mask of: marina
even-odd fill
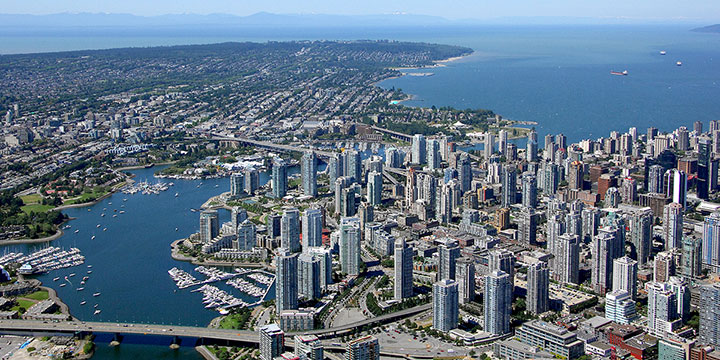
[[[153,184],[148,183],[147,181],[143,181],[130,185],[126,187],[121,190],[124,194],[133,194],[140,193],[144,195],[149,195],[153,194],[156,195],[163,191],[167,191],[170,187],[175,185],[172,182],[168,183],[160,182]]]
[[[69,250],[64,250],[58,247],[49,247],[24,256],[22,253],[10,253],[0,258],[0,265],[5,266],[13,263],[22,264],[18,271],[20,273],[26,275],[46,272],[80,265],[84,263],[85,258],[80,252],[79,248],[72,248]]]
[[[236,269],[234,273],[226,272],[213,267],[198,266],[193,270],[205,276],[206,280],[199,280],[187,272],[175,267],[169,270],[168,273],[179,289],[183,289],[200,285],[200,287],[190,292],[202,292],[204,296],[203,301],[205,308],[210,309],[218,308],[225,309],[237,306],[255,306],[264,300],[271,287],[275,280],[273,275],[268,273],[264,273],[259,270]],[[225,281],[225,284],[240,291],[241,293],[253,298],[258,300],[251,303],[236,298],[227,292],[209,284],[218,282]],[[241,275],[246,276],[253,281],[246,280]]]

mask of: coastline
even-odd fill
[[[415,67],[392,67],[389,69],[398,71],[407,70],[429,69],[443,67],[447,66],[446,64],[468,57],[476,53],[474,50],[467,54],[449,58],[440,60],[434,60],[432,65],[426,65]]]
[[[43,238],[33,239],[27,238],[4,240],[0,240],[0,246],[12,245],[21,244],[26,244],[43,243],[52,241],[57,239],[64,234],[63,229],[59,228],[55,234]],[[64,222],[59,225],[60,226],[66,222]]]

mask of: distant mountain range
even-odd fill
[[[681,20],[617,18],[569,17],[509,17],[486,19],[463,19],[451,20],[437,16],[404,14],[353,15],[297,14],[277,14],[261,12],[247,16],[241,16],[225,14],[210,14],[206,15],[190,14],[174,14],[154,16],[141,16],[129,14],[87,13],[63,13],[46,15],[0,14],[0,28],[14,28],[21,29],[102,27],[106,28],[129,27],[174,27],[178,26],[229,27],[385,27],[475,25],[542,25],[549,24],[562,25],[583,24],[587,25],[600,24],[687,24],[691,22]]]
[[[129,14],[81,13],[72,14],[68,13],[45,15],[0,14],[0,26],[5,27],[118,27],[198,25],[213,26],[243,26],[292,27],[304,26],[322,27],[377,26],[448,25],[451,21],[441,17],[432,16],[400,14],[355,16],[349,15],[327,15],[315,14],[289,15],[261,12],[247,16],[240,16],[225,14],[210,14],[206,15],[188,14],[177,14],[154,16],[140,16]]]
[[[698,28],[691,30],[697,32],[716,33],[720,33],[720,24],[714,24],[716,25],[712,25]]]

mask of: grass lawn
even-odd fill
[[[20,196],[21,199],[25,205],[35,204],[39,204],[42,200],[42,196],[39,194],[30,194],[28,195]]]
[[[74,204],[87,203],[89,199],[95,198],[96,199],[108,193],[106,192],[97,191],[99,192],[92,191],[94,192],[86,192],[82,194],[78,197],[68,200],[64,202],[64,205],[70,205]]]
[[[22,307],[22,308],[29,309],[32,305],[36,304],[35,303],[29,300],[22,299],[18,299],[17,302],[18,304],[14,306],[11,310],[18,311],[18,309]]]
[[[40,301],[43,300],[48,299],[49,296],[48,291],[41,290],[30,294],[28,294],[22,297]]]
[[[30,205],[25,205],[21,207],[21,210],[27,214],[31,214],[29,212],[42,213],[46,212],[54,208],[54,206],[50,205],[32,204]]]

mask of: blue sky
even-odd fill
[[[285,14],[310,13],[333,14],[384,14],[400,12],[413,14],[436,15],[452,19],[471,18],[476,19],[519,16],[549,16],[647,19],[708,20],[720,19],[720,1],[716,0],[503,0],[365,0],[356,1],[324,0],[178,0],[2,0],[0,13],[17,14],[45,14],[67,12],[90,12],[127,13],[146,16],[167,14],[190,13],[200,14],[221,13],[240,15],[248,15],[262,11]]]

